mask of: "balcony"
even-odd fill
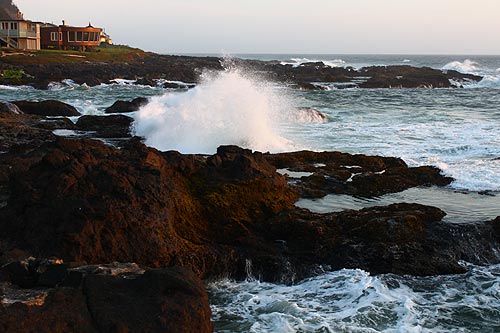
[[[0,36],[2,37],[15,38],[39,38],[39,36],[36,32],[28,31],[10,30],[0,29]]]

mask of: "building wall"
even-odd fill
[[[61,26],[57,27],[41,27],[41,44],[42,48],[60,48],[58,49],[71,48],[94,47],[100,45],[100,36],[102,29],[91,27],[80,27]]]
[[[14,20],[8,21],[3,19],[0,23],[0,38],[8,39],[13,40],[17,43],[17,48],[25,50],[40,50],[40,24],[29,21],[18,20]]]

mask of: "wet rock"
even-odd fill
[[[96,133],[92,136],[103,138],[117,138],[130,137],[130,126],[134,120],[132,118],[124,115],[96,116],[89,115],[85,115],[80,117],[75,125],[76,129],[83,131],[93,131]]]
[[[40,126],[42,118],[38,116],[31,115],[0,112],[0,151],[4,152],[7,151],[14,146],[25,145],[38,146],[55,138],[52,131],[45,129]]]
[[[22,113],[18,106],[12,103],[6,102],[2,102],[4,103],[0,103],[0,112],[7,112],[16,114],[20,114]]]
[[[494,262],[495,244],[491,237],[493,224],[486,224],[476,227],[461,225],[452,227],[440,221],[444,213],[436,208],[412,204],[402,204],[329,214],[315,214],[295,207],[294,202],[302,195],[319,196],[329,193],[343,193],[369,196],[418,185],[447,183],[451,180],[440,175],[438,168],[409,168],[401,159],[330,152],[302,152],[279,154],[264,154],[234,146],[221,146],[213,156],[185,155],[175,152],[161,152],[145,146],[136,140],[131,140],[120,150],[93,140],[57,138],[39,148],[6,154],[17,158],[17,163],[8,164],[12,169],[6,188],[10,194],[6,206],[0,210],[0,234],[5,243],[40,257],[54,256],[89,267],[86,271],[69,270],[70,286],[83,285],[85,275],[96,269],[94,264],[102,262],[135,262],[141,266],[154,267],[184,266],[203,278],[226,276],[242,279],[247,277],[250,265],[255,275],[271,281],[292,282],[318,272],[321,266],[334,269],[346,267],[364,269],[373,273],[388,273],[426,275],[454,273],[464,271],[456,262],[463,260],[474,262]],[[312,172],[312,176],[290,180],[276,172],[276,168]],[[136,268],[124,267],[128,275]],[[5,157],[0,154],[0,165]]]
[[[297,89],[307,91],[312,91],[319,90],[319,91],[323,90],[327,90],[327,88],[316,84],[309,83],[303,82],[305,83],[300,83],[296,85]]]
[[[212,332],[213,328],[210,319],[210,309],[207,295],[202,282],[190,271],[176,267],[170,269],[152,270],[130,275],[105,275],[97,273],[81,274],[82,283],[47,289],[28,289],[20,290],[8,285],[0,285],[2,291],[0,306],[0,331],[5,332],[45,332],[49,333],[72,332]]]
[[[139,110],[141,106],[145,105],[148,103],[148,99],[143,97],[140,97],[136,98],[131,101],[116,101],[112,106],[108,107],[105,111],[105,113],[127,113],[134,112]]]
[[[15,101],[11,104],[15,104],[23,113],[44,116],[78,116],[81,114],[74,107],[68,104],[59,101],[53,100],[47,100],[38,102],[26,101]]]
[[[487,224],[451,224],[440,222],[445,213],[437,208],[415,204],[395,204],[385,207],[374,207],[361,210],[326,214],[314,214],[305,210],[286,213],[270,224],[269,237],[285,240],[287,247],[287,254],[291,260],[290,268],[299,277],[308,276],[315,266],[322,265],[334,270],[344,268],[361,268],[374,274],[388,273],[420,275],[455,274],[464,272],[465,268],[457,264],[461,260],[476,263],[496,263],[500,259],[496,253],[498,246],[491,237],[491,226]]]
[[[144,78],[137,79],[135,82],[135,84],[140,85],[145,85],[147,86],[156,87],[157,85],[155,81],[149,78],[144,77]]]
[[[85,279],[84,292],[87,296],[89,310],[100,332],[213,332],[213,327],[210,321],[211,314],[207,295],[202,282],[191,272],[181,268],[175,267],[170,269],[158,270],[150,270],[133,278],[118,278],[107,275],[90,275]]]
[[[452,178],[443,176],[438,168],[428,166],[413,168],[409,168],[403,160],[397,158],[348,154],[337,152],[318,152],[303,151],[299,152],[276,154],[266,154],[266,159],[279,169],[288,169],[292,171],[310,172],[312,175],[298,179],[294,179],[292,186],[305,198],[320,198],[330,193],[355,195],[369,197],[402,191],[412,187],[434,185],[443,186],[451,183]]]

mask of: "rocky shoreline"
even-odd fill
[[[458,274],[466,270],[458,262],[462,260],[481,265],[500,262],[500,219],[471,224],[454,224],[441,222],[445,213],[438,208],[409,203],[324,214],[317,214],[293,205],[300,198],[320,198],[332,193],[369,197],[401,191],[416,186],[445,186],[453,180],[433,167],[410,168],[399,158],[308,151],[274,154],[255,152],[234,146],[221,146],[214,155],[187,155],[172,151],[162,152],[145,145],[130,133],[131,118],[125,115],[83,116],[74,124],[70,119],[52,116],[66,116],[71,107],[55,101],[32,104],[17,102],[2,105],[0,113],[0,295],[0,330],[7,332],[131,332],[139,330],[153,332],[212,332],[208,298],[202,281],[229,277],[240,280],[252,275],[264,281],[293,283],[328,270],[359,268],[374,274],[386,273],[420,275]],[[302,177],[293,179],[276,171],[305,173]],[[71,131],[73,137],[60,137],[61,131]]]
[[[47,89],[52,82],[60,82],[66,79],[71,79],[77,83],[92,86],[110,82],[117,78],[127,79],[143,85],[161,86],[167,88],[189,87],[198,82],[201,73],[205,70],[214,70],[219,71],[232,66],[258,73],[268,79],[287,83],[304,90],[324,90],[324,86],[317,83],[328,83],[339,89],[346,88],[458,88],[467,83],[480,81],[482,76],[460,73],[453,70],[443,71],[426,67],[419,68],[406,65],[380,66],[373,66],[356,69],[349,67],[331,67],[322,62],[312,62],[294,66],[276,61],[266,61],[235,59],[228,60],[216,57],[201,57],[162,55],[130,49],[127,57],[121,61],[103,58],[107,61],[102,61],[98,58],[84,55],[71,60],[80,62],[67,62],[69,55],[65,59],[62,54],[60,61],[55,62],[36,53],[15,57],[8,57],[0,61],[0,71],[19,71],[19,78],[0,77],[0,84],[9,85],[26,85],[41,89]],[[178,81],[186,83],[179,85]]]

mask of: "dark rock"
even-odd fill
[[[36,116],[23,114],[17,114],[4,112],[0,112],[0,151],[7,151],[14,146],[25,145],[38,146],[55,138],[52,131],[39,127],[42,124],[40,116]]]
[[[327,88],[316,84],[309,83],[303,82],[305,83],[300,83],[296,85],[297,89],[307,91],[312,91],[319,90],[319,91],[323,90],[327,90]]]
[[[154,87],[158,86],[157,85],[155,81],[149,78],[144,78],[146,77],[138,79],[135,82],[135,84],[140,85],[144,85]]]
[[[4,102],[0,103],[0,112],[7,112],[16,114],[20,114],[22,113],[18,106],[12,103],[7,102]]]
[[[436,185],[443,186],[451,183],[452,178],[443,176],[438,168],[428,166],[413,168],[409,168],[403,160],[397,158],[348,154],[337,152],[317,152],[303,151],[299,152],[276,154],[265,154],[266,159],[278,169],[286,168],[292,171],[312,172],[311,176],[294,180],[293,186],[303,197],[316,198],[322,197],[330,193],[345,194],[370,197],[397,192],[416,186]]]
[[[84,291],[88,299],[88,306],[100,332],[213,332],[213,327],[210,321],[210,309],[207,295],[202,282],[191,272],[181,268],[175,267],[170,269],[160,270],[151,270],[132,279],[117,278],[113,276],[99,275],[89,275],[85,281]]]
[[[68,269],[67,265],[63,264],[47,264],[45,265],[40,265],[37,270],[38,277],[37,282],[37,286],[50,287],[54,287],[58,285],[63,282],[66,278],[68,274]]]
[[[3,291],[0,304],[0,332],[32,332],[55,333],[72,332],[76,333],[107,332],[213,332],[213,327],[210,321],[210,308],[208,302],[208,297],[203,284],[193,273],[185,269],[175,267],[170,269],[152,270],[133,275],[105,275],[98,273],[80,273],[81,283],[69,286],[46,289],[37,289],[20,291],[8,285],[0,286]],[[9,301],[4,304],[3,299]]]
[[[86,302],[86,298],[81,291],[71,288],[58,288],[53,290],[33,292],[30,296],[16,294],[16,290],[11,290],[7,287],[3,287],[7,297],[9,293],[13,293],[14,298],[18,301],[10,305],[5,305],[0,302],[0,331],[11,333],[64,333],[68,332],[81,333],[98,333],[99,331],[95,328],[93,320],[89,313]]]
[[[124,115],[96,116],[89,115],[85,115],[79,118],[75,126],[78,130],[85,131],[92,131],[96,132],[94,137],[107,138],[115,138],[130,137],[130,126],[134,120],[132,118]]]
[[[78,116],[81,114],[74,107],[68,104],[59,101],[53,100],[46,100],[41,102],[21,101],[15,101],[11,103],[15,104],[24,114],[30,114],[44,116]]]
[[[28,260],[23,261],[13,262],[3,266],[2,269],[3,271],[8,273],[11,282],[23,288],[31,288],[35,286],[37,282],[37,276],[31,260]]]
[[[105,111],[105,113],[127,113],[134,112],[139,110],[141,106],[145,105],[148,103],[148,99],[143,97],[138,97],[131,101],[116,101],[112,106],[108,107]]]

